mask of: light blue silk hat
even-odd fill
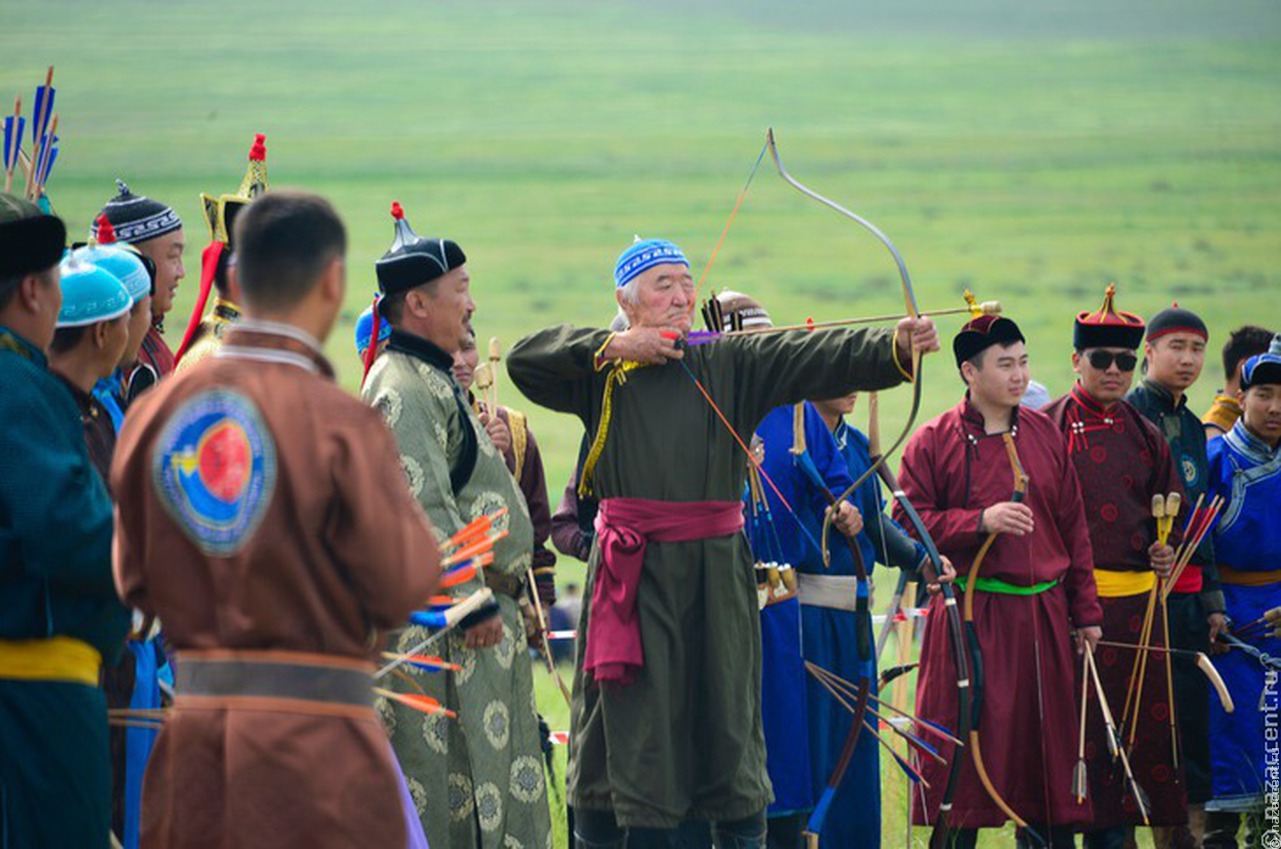
[[[77,327],[115,319],[127,314],[132,306],[132,299],[124,284],[114,275],[98,266],[79,261],[73,256],[61,262],[61,285],[63,301],[56,324],[57,328]]]

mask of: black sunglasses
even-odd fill
[[[1088,359],[1092,367],[1101,371],[1110,368],[1114,361],[1119,369],[1123,372],[1130,372],[1135,369],[1138,359],[1136,355],[1128,352],[1118,353],[1101,350],[1093,350],[1088,353]]]

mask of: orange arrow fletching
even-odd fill
[[[439,588],[446,589],[452,588],[471,580],[476,577],[477,574],[475,565],[467,565],[460,568],[452,570],[446,575],[442,577],[439,583]]]
[[[489,532],[492,528],[493,522],[507,514],[507,508],[502,508],[494,513],[480,516],[470,522],[457,532],[444,544],[443,548],[450,549],[469,543],[478,537]]]
[[[447,661],[439,657],[416,654],[400,654],[384,651],[381,656],[390,660],[400,660],[417,666],[450,671],[461,671],[461,665]]]
[[[496,542],[506,537],[508,532],[504,530],[481,539],[462,548],[442,561],[441,565],[445,567],[454,565],[486,552],[490,550]]]
[[[418,711],[429,715],[442,714],[450,718],[456,718],[457,714],[453,711],[443,707],[438,700],[424,695],[398,693],[381,688],[374,688],[374,693],[397,702]]]

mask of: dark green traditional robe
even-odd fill
[[[99,688],[88,683],[3,671],[20,659],[23,644],[58,637],[79,640],[111,664],[122,650],[130,616],[116,596],[111,567],[112,509],[105,485],[89,459],[77,404],[61,381],[48,371],[45,356],[26,340],[0,326],[0,846],[106,848],[110,825],[111,779],[105,697]]]
[[[745,538],[738,534],[686,542],[648,544],[637,605],[646,662],[633,685],[608,691],[584,680],[579,645],[572,718],[569,799],[579,809],[613,810],[621,826],[670,828],[687,819],[731,821],[761,812],[771,800],[761,719],[761,641],[755,579]],[[840,329],[810,333],[783,333],[727,339],[688,349],[683,361],[635,369],[613,393],[611,424],[594,477],[594,495],[685,502],[739,500],[745,481],[745,456],[686,372],[697,376],[738,434],[749,436],[766,413],[781,404],[890,387],[904,380],[892,357],[891,330]],[[596,371],[594,357],[610,333],[562,326],[536,333],[518,342],[508,357],[511,380],[536,404],[577,416],[592,436],[598,429],[607,370]],[[589,565],[587,596],[593,591],[599,555],[594,547]],[[580,640],[586,641],[591,605],[585,605],[579,628]]]

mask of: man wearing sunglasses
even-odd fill
[[[1156,579],[1168,577],[1175,558],[1170,544],[1157,542],[1152,514],[1152,496],[1184,491],[1162,433],[1124,399],[1132,383],[1145,330],[1143,318],[1115,308],[1115,285],[1109,285],[1100,310],[1080,313],[1075,322],[1072,362],[1079,379],[1070,392],[1042,410],[1061,428],[1080,482],[1094,558],[1096,583],[1103,612],[1103,641],[1137,645]],[[1127,747],[1132,772],[1146,797],[1147,821],[1154,827],[1182,826],[1187,822],[1186,784],[1172,749],[1164,654],[1150,653],[1140,695],[1127,707],[1131,675],[1138,657],[1137,651],[1112,647],[1098,652],[1097,665],[1104,690]],[[1133,826],[1145,823],[1144,813],[1123,771],[1117,768],[1109,752],[1104,722],[1097,701],[1092,700],[1087,718],[1089,797],[1093,804],[1094,830],[1086,834],[1085,849],[1120,849]],[[1151,630],[1150,646],[1165,647],[1164,631],[1159,620]]]

